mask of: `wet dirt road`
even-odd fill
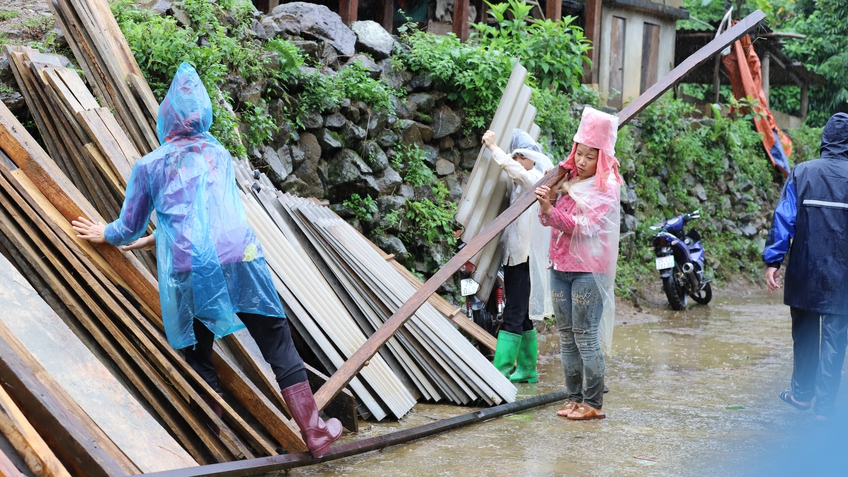
[[[604,403],[607,420],[574,423],[554,414],[563,403],[557,403],[378,451],[290,471],[294,476],[421,476],[425,475],[494,476],[656,476],[751,475],[775,452],[791,451],[794,441],[790,430],[816,426],[811,412],[798,412],[778,399],[777,393],[788,386],[791,369],[791,340],[788,308],[782,305],[781,295],[760,292],[724,298],[718,289],[710,306],[695,306],[676,314],[658,302],[636,310],[620,310],[611,357],[607,361],[607,384],[611,390]],[[346,434],[342,442],[386,433],[473,411],[470,407],[420,404],[400,422],[362,422],[358,435]],[[549,331],[540,335],[540,383],[519,385],[519,399],[560,390],[563,384],[557,333]],[[845,389],[839,397],[840,408],[846,409]]]

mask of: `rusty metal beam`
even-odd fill
[[[563,390],[461,415],[396,432],[331,447],[328,453],[316,460],[307,453],[290,454],[223,463],[155,473],[144,474],[148,477],[195,477],[200,476],[223,477],[247,477],[270,472],[281,471],[327,461],[339,459],[412,441],[450,430],[490,420],[495,418],[560,401],[566,399],[567,393]]]
[[[536,199],[533,189],[529,189],[489,225],[483,229],[456,255],[435,274],[368,339],[333,375],[330,379],[315,395],[319,408],[323,408],[362,368],[431,295],[466,262],[476,254],[494,237],[532,205]],[[620,128],[632,119],[632,118],[674,85],[686,74],[756,26],[765,16],[761,11],[757,10],[702,48],[679,65],[618,113]],[[564,174],[563,168],[554,168],[537,185],[552,185],[558,182]]]

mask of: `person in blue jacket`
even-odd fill
[[[246,327],[273,369],[284,399],[312,455],[319,458],[341,434],[342,428],[338,419],[323,421],[319,416],[303,363],[294,346],[282,304],[274,286],[260,243],[246,220],[244,208],[237,189],[232,158],[225,148],[208,132],[212,122],[212,105],[208,94],[194,68],[183,62],[175,74],[169,90],[158,110],[157,132],[161,145],[134,164],[119,219],[106,225],[81,217],[71,223],[81,239],[120,246],[125,250],[156,248],[160,299],[167,340],[176,349],[180,349],[191,367],[220,395],[220,387],[211,356],[214,340]],[[154,209],[159,224],[153,235],[142,238]],[[220,416],[221,410],[208,395],[203,397]]]
[[[818,419],[825,420],[833,416],[848,337],[848,214],[848,114],[838,113],[829,119],[822,132],[821,158],[797,165],[790,173],[774,213],[772,224],[763,254],[766,265],[765,278],[770,292],[780,288],[780,267],[785,257],[789,255],[785,279],[784,303],[790,307],[794,360],[791,388],[780,393],[780,398],[797,409],[806,410],[813,407]]]

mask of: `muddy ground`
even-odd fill
[[[607,361],[607,383],[611,390],[604,402],[607,420],[576,423],[554,415],[563,402],[549,405],[382,450],[290,471],[294,476],[425,476],[715,476],[796,475],[797,456],[809,454],[804,445],[831,428],[815,420],[811,412],[798,412],[778,399],[777,393],[788,386],[792,368],[789,314],[780,294],[770,294],[753,284],[744,281],[715,287],[713,302],[708,306],[695,305],[682,312],[672,312],[659,294],[620,304],[612,354]],[[342,442],[375,436],[474,411],[474,408],[420,403],[400,422],[362,422],[359,433],[344,435]],[[519,399],[559,391],[563,385],[557,333],[545,332],[540,337],[539,384],[519,384]],[[833,471],[828,460],[811,459],[829,466],[815,472],[804,463],[805,475],[842,475],[843,466]],[[838,400],[844,409],[848,404],[844,391]]]

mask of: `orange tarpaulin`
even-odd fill
[[[723,57],[722,62],[727,70],[735,99],[752,98],[757,104],[753,106],[755,113],[754,121],[756,130],[761,133],[764,147],[773,165],[779,169],[784,176],[788,176],[790,167],[788,160],[792,153],[791,139],[777,127],[774,118],[767,105],[767,99],[762,88],[762,81],[760,61],[754,49],[749,36],[745,35],[732,44],[730,54]]]

